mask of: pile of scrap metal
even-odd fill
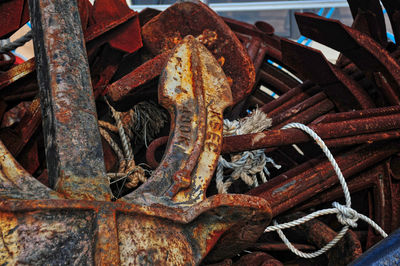
[[[387,40],[384,16],[379,0],[348,0],[354,20],[352,27],[309,13],[295,14],[301,34],[342,53],[335,64],[328,61],[321,52],[275,35],[273,27],[263,21],[251,25],[219,16],[201,2],[191,1],[178,2],[162,12],[148,8],[139,13],[130,10],[124,0],[96,0],[93,6],[88,0],[69,1],[51,0],[8,0],[0,2],[0,39],[7,38],[31,19],[36,58],[14,66],[14,55],[9,52],[1,55],[0,68],[0,265],[95,264],[218,265],[280,265],[349,264],[382,239],[370,226],[362,222],[347,232],[342,240],[325,254],[312,259],[303,259],[292,254],[275,233],[263,232],[273,217],[279,222],[289,221],[330,205],[334,201],[343,202],[343,192],[332,167],[319,148],[307,134],[297,129],[280,129],[289,122],[306,124],[317,133],[331,150],[347,181],[355,210],[370,217],[389,234],[400,226],[400,50],[396,44]],[[269,182],[263,182],[258,173],[253,188],[239,179],[233,180],[227,194],[218,194],[214,174],[219,158],[260,149],[282,167],[270,170]],[[300,251],[315,251],[330,241],[341,227],[334,215],[318,218],[284,232]],[[268,115],[272,122],[268,130],[243,135],[223,136],[223,118],[233,121],[245,117],[257,108]],[[396,41],[400,42],[399,1],[381,0],[387,12]],[[264,87],[277,94],[278,99],[265,92]],[[229,177],[233,170],[225,169],[224,176]],[[375,255],[386,256],[382,248]]]

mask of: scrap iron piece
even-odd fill
[[[271,181],[249,191],[248,194],[261,197],[268,200],[272,208],[274,217],[292,208],[335,185],[338,184],[338,180],[332,167],[329,161],[324,161],[307,170],[289,178],[284,174],[274,178]],[[346,179],[372,166],[398,152],[400,148],[399,143],[392,141],[384,144],[378,143],[370,145],[363,145],[345,153],[339,154],[335,158]]]
[[[374,28],[374,33],[371,37],[373,38],[383,46],[385,47],[387,44],[387,37],[385,21],[384,16],[381,5],[379,0],[347,0],[352,14],[352,16],[355,21],[358,19],[357,16],[368,16],[370,17],[369,21],[365,21],[368,25],[369,28]]]
[[[201,61],[202,46],[193,39],[192,35],[184,39],[182,44],[177,46],[169,60],[161,77],[159,88],[159,101],[169,112],[171,116],[171,136],[165,157],[161,165],[153,174],[149,181],[133,192],[132,196],[150,192],[154,195],[159,196],[167,196],[171,198],[176,195],[179,190],[183,188],[187,188],[190,184],[190,177],[202,150],[204,144],[206,120],[206,106],[204,101],[206,85],[207,75],[203,59]],[[226,79],[223,75],[221,78]]]
[[[360,174],[350,178],[348,182],[348,186],[350,193],[354,193],[371,188],[373,189],[373,203],[369,208],[374,210],[372,219],[382,227],[385,231],[390,232],[398,228],[400,226],[396,213],[399,205],[396,200],[390,175],[388,169],[388,161],[377,165],[365,171]],[[331,202],[343,197],[343,191],[340,186],[335,186],[313,198],[305,204],[304,204],[298,209],[303,210],[320,205],[327,202]],[[373,245],[376,241],[367,240],[367,246]],[[381,239],[380,234],[374,237],[380,239]]]
[[[151,80],[155,79],[161,73],[164,68],[167,61],[170,56],[170,52],[164,52],[147,61],[120,79],[111,84],[106,88],[105,92],[116,109],[120,110],[124,110],[128,108],[131,108],[133,104],[140,100],[147,95],[146,91],[139,89],[141,85],[143,85]]]
[[[25,77],[29,74],[35,71],[35,60],[32,58],[16,66],[5,72],[0,74],[0,90],[2,90],[7,86]]]
[[[91,47],[98,47],[106,42],[113,48],[128,53],[132,53],[134,52],[143,46],[140,31],[138,13],[130,9],[125,1],[121,0],[98,0],[100,1],[95,1],[90,19],[92,20],[85,32],[85,40],[90,43]],[[95,39],[95,41],[90,42]]]
[[[13,33],[20,28],[29,21],[29,17],[28,0],[14,0],[10,1],[0,1],[0,25],[2,25],[0,31],[0,38],[7,38]]]
[[[330,47],[340,52],[355,63],[360,69],[366,72],[382,72],[388,82],[396,91],[399,95],[400,87],[400,66],[392,56],[385,49],[367,35],[344,25],[336,20],[328,19],[309,13],[302,14],[296,13],[296,19],[298,23],[300,31],[303,35]]]
[[[348,111],[361,108],[363,109],[374,108],[375,105],[370,97],[359,84],[353,80],[325,58],[321,52],[312,48],[287,40],[282,40],[281,44],[284,64],[285,63],[289,65],[304,76],[321,86],[332,101],[334,101],[340,111]]]
[[[255,80],[255,74],[254,67],[249,57],[241,44],[235,35],[219,16],[206,5],[198,1],[192,2],[188,1],[174,4],[144,25],[142,29],[142,37],[146,48],[156,55],[171,49],[183,38],[187,35],[199,36],[205,31],[216,33],[216,39],[206,44],[209,49],[217,59],[222,58],[225,62],[222,67],[226,75],[233,80],[232,93],[234,103],[238,102],[248,95],[252,90]]]
[[[315,124],[309,126],[330,146],[329,140],[351,137],[353,138],[353,144],[357,144],[379,140],[398,138],[398,134],[400,126],[400,114],[396,113],[382,116],[370,117],[366,117],[335,122]],[[269,130],[258,133],[248,134],[236,136],[229,136],[224,138],[223,151],[228,153],[272,147],[308,142],[311,138],[299,130],[286,129],[284,130]],[[369,134],[370,139],[361,136]]]
[[[271,211],[267,202],[258,198],[246,195],[219,195],[182,206],[172,201],[166,201],[164,197],[153,196],[143,204],[139,201],[131,203],[128,198],[111,203],[106,189],[103,189],[104,164],[96,151],[101,147],[76,3],[74,1],[30,0],[36,46],[39,80],[43,91],[42,105],[44,106],[45,134],[50,134],[47,138],[56,138],[57,142],[46,148],[56,148],[47,152],[47,160],[59,166],[61,174],[58,172],[48,174],[62,180],[55,184],[60,193],[44,186],[22,169],[0,141],[0,263],[25,263],[25,264],[82,264],[92,262],[99,265],[118,265],[121,264],[178,264],[179,265],[198,265],[213,247],[223,232],[234,226],[240,226],[246,223],[257,225],[269,223]],[[194,181],[195,189],[205,190],[204,181],[191,180],[191,175],[198,157],[201,155],[218,158],[221,142],[206,138],[205,133],[211,136],[212,133],[222,139],[219,126],[223,121],[216,121],[212,112],[218,112],[219,119],[222,118],[222,109],[230,103],[229,87],[221,69],[215,61],[205,61],[213,57],[209,53],[205,57],[199,54],[207,51],[189,37],[177,48],[181,56],[171,58],[173,63],[167,68],[166,74],[179,69],[182,79],[176,81],[173,78],[165,81],[172,83],[160,91],[162,101],[180,101],[181,104],[171,103],[171,114],[180,119],[175,126],[186,126],[175,133],[181,142],[175,144],[183,146],[191,142],[190,161],[182,164],[182,174],[177,174],[173,184],[163,194],[172,197],[179,191],[182,177],[188,177],[189,185]],[[174,157],[169,168],[166,168],[166,174],[175,171],[174,166],[181,164],[182,152]],[[174,112],[173,106],[192,109],[190,116],[185,110]],[[204,72],[208,67],[217,73],[213,78],[212,73]],[[211,166],[203,171],[211,175],[214,169]],[[189,131],[198,131],[193,136],[185,134]],[[202,177],[209,183],[211,176]],[[64,178],[71,172],[74,178]],[[201,160],[202,167],[209,160]],[[219,88],[208,88],[215,83]],[[209,146],[210,152],[201,148]],[[85,149],[92,142],[92,149]],[[206,117],[210,118],[206,127]],[[55,153],[55,158],[48,158]],[[69,185],[66,192],[64,185]]]
[[[37,70],[41,98],[47,165],[50,185],[62,193],[80,199],[101,199],[106,200],[110,198],[111,193],[106,176],[96,112],[94,100],[82,31],[77,5],[75,1],[64,2],[48,0],[29,0],[33,28]]]

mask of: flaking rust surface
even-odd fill
[[[164,264],[173,265],[182,265],[195,264],[195,260],[188,260],[194,256],[192,251],[191,244],[183,234],[176,233],[180,230],[179,226],[172,221],[164,220],[162,223],[159,218],[150,217],[139,219],[134,219],[129,215],[120,215],[117,220],[118,222],[118,238],[120,245],[121,264],[126,265],[160,265]],[[145,250],[143,247],[147,247]]]
[[[89,265],[93,258],[93,243],[92,238],[94,229],[93,224],[94,216],[92,212],[88,211],[76,211],[71,215],[70,210],[64,211],[52,211],[12,213],[8,212],[0,212],[0,228],[2,237],[0,240],[0,265],[7,265],[7,263],[34,265],[44,265],[50,262],[54,265]]]
[[[177,53],[169,60],[172,71],[181,68],[179,76],[171,75],[179,81],[160,88],[161,99],[170,109],[172,117],[177,121],[171,126],[177,130],[171,135],[172,152],[158,178],[161,182],[170,179],[160,186],[151,186],[153,178],[147,182],[149,189],[143,193],[112,202],[102,193],[98,195],[89,193],[94,190],[101,190],[102,184],[96,180],[88,188],[85,174],[75,176],[68,185],[70,192],[62,189],[57,192],[44,186],[27,173],[16,161],[0,141],[0,223],[1,227],[0,256],[2,263],[49,264],[77,264],[118,265],[139,264],[198,265],[212,249],[224,232],[233,226],[240,226],[246,223],[267,224],[271,217],[271,211],[266,201],[246,195],[218,195],[208,198],[204,196],[207,185],[211,176],[205,176],[206,184],[196,184],[202,188],[193,190],[189,186],[193,178],[192,174],[201,153],[210,154],[214,161],[207,166],[206,173],[211,175],[220,151],[221,139],[222,111],[230,102],[229,87],[222,71],[210,54],[203,55],[207,50],[190,35],[177,49]],[[172,200],[175,195],[186,188],[200,193],[200,199],[181,205]],[[69,127],[81,110],[71,108],[64,122],[57,125],[68,131]],[[217,259],[233,255],[231,250],[226,250],[213,256]],[[82,99],[73,95],[68,98],[69,106],[74,106]],[[61,97],[56,93],[50,93],[47,100],[51,101],[64,99],[64,93]],[[59,119],[60,112],[49,112],[49,120]],[[78,195],[84,195],[94,200],[82,200]],[[207,125],[208,138],[205,137],[207,116],[210,118]],[[216,89],[204,92],[214,86],[219,86],[220,91]],[[69,139],[60,138],[60,145]],[[86,134],[82,134],[81,139],[90,138]],[[43,76],[39,75],[39,81],[44,83]],[[71,125],[71,131],[75,132],[77,128]],[[189,159],[184,162],[180,159],[185,156]],[[215,112],[218,112],[218,119],[214,119]],[[63,82],[55,83],[63,87]],[[65,158],[70,161],[74,156]],[[213,70],[218,75],[212,76]],[[64,185],[59,181],[57,186]],[[203,165],[210,161],[204,160]]]
[[[210,182],[217,164],[222,147],[223,114],[223,110],[227,107],[232,104],[232,97],[226,77],[222,69],[214,58],[206,49],[206,48],[198,43],[194,42],[192,47],[193,52],[198,54],[200,62],[198,71],[201,73],[204,96],[204,103],[207,113],[205,129],[205,138],[203,147],[196,166],[192,174],[192,181],[189,188],[181,191],[174,198],[174,202],[198,202],[205,199],[206,190]]]
[[[222,67],[227,77],[233,80],[232,89],[233,102],[237,103],[250,93],[255,81],[255,70],[250,58],[240,42],[231,30],[215,12],[201,2],[196,3],[190,2],[177,3],[155,17],[143,26],[142,31],[142,36],[145,47],[149,49],[154,55],[159,54],[173,48],[181,40],[188,35],[198,36],[203,34],[206,42],[204,44],[221,63],[223,63]],[[208,33],[214,33],[211,37]]]

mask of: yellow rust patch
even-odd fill
[[[258,133],[253,137],[252,141],[252,145],[254,145],[264,138],[265,136],[265,134],[263,133]]]
[[[121,265],[194,265],[195,261],[193,257],[192,248],[186,237],[182,233],[182,229],[180,225],[167,220],[157,218],[148,216],[136,216],[134,220],[130,215],[121,215],[118,218],[118,234]]]
[[[0,212],[0,265],[15,265],[17,261],[20,249],[18,241],[18,233],[17,229],[18,225],[17,218],[12,213],[4,212]]]

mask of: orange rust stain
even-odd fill
[[[14,214],[6,212],[1,212],[0,215],[0,265],[14,265],[16,264],[20,249],[18,241],[18,231],[15,229],[18,227],[18,223],[17,218]]]
[[[72,115],[72,114],[71,110],[66,110],[62,112],[57,112],[55,115],[57,120],[60,121],[60,122],[65,124],[70,123]]]

